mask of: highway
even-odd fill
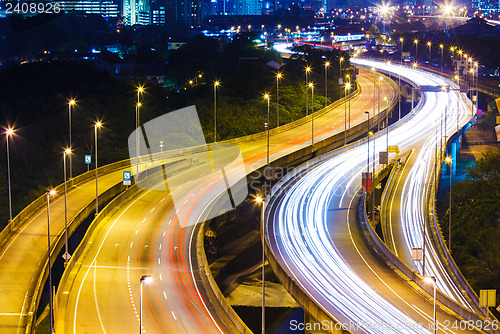
[[[88,244],[81,259],[71,274],[71,278],[63,288],[64,294],[69,295],[67,305],[60,305],[56,317],[56,328],[65,333],[127,333],[138,330],[138,301],[140,297],[139,277],[150,273],[154,278],[153,283],[144,287],[144,333],[161,333],[166,331],[212,333],[233,331],[230,323],[214,309],[199,283],[198,271],[192,257],[193,226],[185,221],[194,219],[201,223],[219,194],[214,192],[224,181],[219,177],[206,176],[199,179],[182,182],[180,188],[170,190],[183,194],[183,206],[173,209],[170,192],[145,190],[133,199],[125,203],[105,218],[92,237],[93,242]],[[374,102],[380,103],[382,111],[387,103],[377,96],[394,97],[394,87],[384,82],[380,93],[373,91],[373,78],[367,73],[357,77],[363,91],[351,103],[352,126],[365,121],[364,110],[372,110]],[[271,136],[271,161],[311,144],[311,123],[306,123],[287,131]],[[320,140],[342,131],[344,126],[344,104],[315,119],[315,140]],[[266,137],[253,141],[245,141],[240,145],[246,174],[266,165]],[[227,175],[237,172],[235,165],[228,165]],[[182,178],[184,172],[175,177]],[[209,161],[199,161],[203,165]]]
[[[266,208],[264,233],[269,248],[279,265],[313,301],[332,318],[347,326],[354,333],[432,333],[433,313],[432,298],[428,299],[416,291],[375,255],[365,241],[363,233],[356,221],[356,208],[361,186],[361,173],[367,171],[367,141],[363,140],[330,154],[298,170],[295,178],[293,174],[281,181],[281,187],[276,186]],[[386,150],[387,145],[398,145],[402,151],[407,151],[425,139],[435,138],[435,130],[444,114],[445,105],[449,99],[456,102],[457,95],[441,92],[425,92],[423,98],[423,103],[417,112],[390,126],[387,140],[385,130],[376,134],[370,143],[370,154]],[[383,63],[356,59],[355,64],[373,66],[398,73],[421,86],[441,87],[445,82],[435,75]],[[471,331],[450,328],[457,319],[438,309],[439,333],[464,333]],[[432,141],[421,150],[429,156],[427,160],[423,159],[417,163],[427,168],[432,165],[435,145]],[[461,98],[459,123],[464,124],[469,118],[466,102]],[[420,235],[421,227],[418,220],[408,227],[408,236]],[[416,191],[412,199],[418,202],[411,202],[413,212],[423,212],[419,206],[421,193]],[[437,275],[438,286],[442,288],[444,278]],[[439,270],[427,272],[439,275]],[[348,326],[355,323],[362,326]],[[370,169],[373,161],[370,157]]]

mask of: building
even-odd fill
[[[179,23],[185,24],[191,27],[197,27],[201,26],[202,20],[202,9],[201,0],[177,0],[176,13],[176,21]]]
[[[138,24],[143,25],[147,25],[151,24],[151,11],[150,0],[123,0],[123,9],[124,25],[133,25]]]
[[[78,11],[83,12],[87,14],[98,14],[105,18],[114,17],[121,17],[121,3],[116,0],[63,0],[59,1],[61,10],[65,12]]]

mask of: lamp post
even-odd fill
[[[265,244],[264,231],[263,222],[264,206],[264,202],[263,198],[259,196],[259,197],[256,198],[256,201],[261,207],[260,223],[262,232],[262,303],[261,322],[261,326],[262,334],[265,334]]]
[[[347,124],[347,90],[349,90],[350,92],[351,84],[348,82],[347,81],[345,85],[344,104],[344,116],[345,120],[344,133],[344,145],[346,145]]]
[[[307,90],[308,80],[308,74],[311,70],[311,67],[307,66],[305,70],[305,76],[306,92],[306,117],[308,114],[308,94]]]
[[[68,237],[67,216],[67,188],[66,169],[67,171],[66,164],[66,158],[68,154],[70,157],[70,162],[71,160],[71,149],[68,148],[64,150],[63,154],[64,176],[64,197],[65,219],[65,254],[63,255],[64,261],[65,259],[64,265],[66,266],[68,261],[71,257],[68,251]]]
[[[52,279],[51,268],[51,250],[50,227],[50,216],[49,212],[50,202],[50,196],[55,194],[55,190],[51,190],[46,192],[47,209],[47,225],[48,247],[48,268],[49,274],[48,272],[49,280],[49,306],[50,328],[50,333],[52,334],[54,331],[53,305]]]
[[[140,279],[140,323],[139,333],[141,334],[142,332],[143,327],[142,325],[142,321],[143,311],[142,313],[143,305],[143,283],[148,283],[152,282],[153,278],[151,275],[143,275]]]
[[[453,159],[450,157],[446,157],[445,161],[449,164],[449,173],[450,171],[449,183],[449,230],[448,247],[451,252],[451,225],[452,217],[451,219],[452,201],[452,177]]]
[[[98,213],[98,130],[102,125],[103,124],[99,121],[95,123],[94,127],[95,147],[95,174],[96,190],[95,209],[95,214],[97,217]]]
[[[343,78],[342,71],[342,62],[344,61],[344,57],[340,57],[339,60],[339,98],[342,98],[342,85],[340,83],[340,78]]]
[[[269,155],[270,139],[270,135],[269,130],[270,132],[270,126],[269,121],[270,123],[270,97],[268,93],[264,94],[264,99],[267,100],[267,121],[266,125],[267,129],[267,164],[269,164]]]
[[[328,61],[326,61],[324,65],[325,73],[325,108],[327,107],[328,103],[327,97],[328,93],[327,86],[327,79],[328,67],[330,66],[330,62]]]
[[[351,129],[350,122],[350,117],[351,105],[351,101],[349,97],[348,108],[348,122],[349,134],[350,132],[350,127]],[[349,92],[350,94],[350,90],[352,86],[351,81],[351,79],[349,75],[345,76],[347,77],[349,85]]]
[[[384,97],[384,101],[386,101],[386,108],[387,106],[386,115],[386,134],[387,144],[387,148],[386,152],[388,152],[389,142],[389,102],[388,97]]]
[[[137,89],[137,93],[136,114],[136,164],[136,173],[139,174],[139,158],[140,154],[139,141],[139,137],[140,117],[140,108],[142,104],[140,100],[140,94],[143,93],[144,89],[141,85]]]
[[[415,62],[418,62],[418,39],[414,39],[415,49]]]
[[[443,57],[444,45],[442,44],[440,44],[441,54],[441,75],[443,72]]]
[[[311,131],[312,136],[311,141],[312,145],[314,145],[314,85],[311,81],[308,86],[311,88],[312,96],[311,117]]]
[[[279,81],[282,77],[282,73],[280,73],[278,72],[276,76],[276,90],[277,106],[276,111],[277,109],[277,127],[279,127]]]
[[[11,128],[7,128],[5,131],[6,138],[6,142],[7,148],[6,146],[7,151],[8,179],[8,188],[9,208],[9,224],[12,220],[12,206],[11,189],[11,185],[10,166],[10,162],[9,141],[9,137],[12,137],[15,131]]]
[[[398,74],[398,106],[399,110],[398,115],[398,120],[401,119],[401,76],[399,72]],[[400,38],[401,51],[401,55],[400,66],[402,66],[403,62],[403,38]]]
[[[431,45],[432,45],[430,41],[429,42],[428,40],[427,45],[429,48],[429,52],[428,63],[430,69],[431,66]]]
[[[371,172],[370,171],[370,148],[369,150],[370,142],[370,118],[369,111],[365,111],[365,113],[367,116],[367,129],[368,127],[367,133],[368,139],[367,152],[367,173]]]
[[[68,104],[69,124],[69,148],[72,148],[72,108],[75,104],[77,102],[73,99],[71,99]],[[72,169],[72,156],[69,157],[70,167],[70,178],[73,178]]]
[[[433,333],[436,334],[437,332],[437,328],[436,309],[436,290],[437,280],[435,276],[428,276],[424,278],[425,281],[430,284],[433,284],[433,299],[434,303],[433,316]]]
[[[217,88],[220,84],[220,82],[219,81],[215,81],[214,84],[214,142],[217,142]]]
[[[378,94],[377,97],[377,104],[378,108],[377,115],[381,114],[380,113],[380,99],[382,91],[381,87],[381,83],[383,79],[383,77],[384,76],[380,75],[378,80],[379,88]],[[379,116],[377,127],[377,131],[380,131],[380,118]]]

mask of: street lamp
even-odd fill
[[[282,77],[282,73],[278,72],[276,76],[276,82],[277,106],[277,127],[279,127],[279,81]]]
[[[7,151],[7,155],[8,175],[8,187],[9,207],[9,224],[12,220],[12,206],[11,189],[11,185],[10,166],[10,162],[9,141],[9,137],[12,137],[15,131],[11,128],[7,128],[5,131],[6,139]]]
[[[142,325],[142,321],[143,311],[142,313],[143,305],[142,307],[143,301],[143,283],[149,283],[153,281],[153,277],[150,275],[143,275],[140,279],[140,328],[139,333],[141,334],[142,332],[143,327]]]
[[[219,81],[215,81],[214,84],[214,142],[217,142],[217,89],[220,84],[220,82]]]
[[[266,93],[265,95],[264,93],[264,99],[267,100],[267,122],[265,126],[267,127],[267,164],[269,164],[269,155],[270,137],[270,132],[269,134],[270,128],[270,123],[269,125],[270,119],[270,95]]]
[[[448,247],[451,252],[451,223],[452,217],[451,219],[452,199],[452,177],[453,159],[450,157],[446,157],[445,160],[449,165],[449,173],[450,171],[449,183],[449,230]]]
[[[442,44],[440,44],[441,54],[441,75],[443,72],[443,57],[444,45]]]
[[[428,62],[430,68],[431,66],[431,45],[432,45],[430,41],[429,42],[428,40],[427,45],[429,48],[429,55]]]
[[[325,69],[325,108],[326,108],[328,104],[327,95],[328,90],[327,89],[327,79],[328,67],[330,66],[330,62],[328,61],[326,61],[324,65]]]
[[[261,321],[262,327],[261,325],[262,334],[265,334],[265,246],[264,229],[263,224],[264,204],[264,200],[262,197],[258,196],[255,200],[261,207],[260,223],[262,232],[262,304]]]
[[[50,327],[50,333],[52,334],[54,331],[53,304],[53,299],[52,285],[51,262],[51,249],[50,226],[50,217],[49,213],[50,201],[50,196],[56,194],[55,190],[50,190],[46,192],[47,210],[47,225],[48,247],[48,254],[49,288],[49,305]]]
[[[308,94],[307,90],[308,80],[308,74],[311,70],[311,67],[307,66],[305,70],[305,76],[306,92],[306,117],[308,114]]]
[[[340,83],[340,78],[343,78],[342,71],[342,62],[344,61],[344,57],[340,57],[339,60],[339,94],[341,99],[342,96],[341,91],[342,91],[341,87],[342,85]]]
[[[142,104],[140,100],[140,95],[144,92],[144,88],[140,85],[137,89],[137,93],[136,114],[136,173],[139,174],[139,158],[140,154],[139,141],[139,137],[140,117],[140,108]]]
[[[350,82],[346,82],[345,86],[344,103],[344,117],[345,121],[344,132],[344,145],[346,145],[347,124],[347,90],[351,91],[350,90],[351,88],[351,84]]]
[[[385,96],[384,99],[385,102],[386,100],[386,108],[387,106],[386,113],[386,130],[387,144],[387,148],[386,152],[388,153],[389,141],[389,102],[388,97]]]
[[[73,99],[71,99],[68,104],[69,122],[69,146],[71,149],[72,145],[72,108],[76,103],[77,102]],[[73,178],[72,169],[72,156],[70,156],[70,178]]]
[[[370,152],[369,148],[370,144],[370,118],[369,111],[365,111],[365,113],[367,116],[367,125],[368,129],[367,133],[368,137],[368,148],[367,153],[368,151],[367,158],[367,173],[371,172],[370,171],[369,164],[370,166]]]
[[[311,116],[312,134],[312,138],[311,142],[313,146],[314,142],[314,85],[311,81],[308,86],[311,88],[312,96]]]
[[[63,255],[64,261],[65,259],[64,265],[66,266],[68,261],[71,257],[68,251],[68,238],[67,217],[67,189],[66,168],[66,156],[70,154],[70,162],[71,160],[71,153],[72,153],[70,148],[68,148],[64,150],[63,154],[64,176],[64,197],[65,219],[65,254]]]
[[[379,86],[377,98],[377,103],[378,109],[377,114],[378,118],[377,131],[380,131],[380,116],[379,118],[380,110],[380,99],[382,91],[381,85],[382,79],[383,81],[383,77],[384,76],[380,75],[378,81]]]
[[[95,214],[97,217],[98,211],[98,130],[102,125],[101,121],[97,121],[94,126],[95,147],[95,173],[96,189],[95,210]]]
[[[437,328],[436,309],[436,290],[437,280],[435,276],[428,276],[424,278],[425,282],[430,283],[428,284],[433,284],[433,299],[434,303],[433,320],[433,333],[436,334],[437,332]]]
[[[414,39],[415,49],[415,62],[417,62],[418,54],[418,39]]]

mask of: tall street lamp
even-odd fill
[[[414,39],[415,49],[415,62],[418,62],[418,39]]]
[[[383,77],[384,76],[380,75],[378,81],[379,88],[377,98],[377,103],[378,109],[377,114],[379,117],[380,111],[380,99],[382,92],[381,83],[383,79]],[[380,131],[380,116],[377,123],[377,131]]]
[[[312,99],[311,97],[312,102],[311,111],[311,123],[312,127],[311,129],[312,133],[312,138],[311,142],[313,146],[314,142],[314,85],[311,81],[309,84],[309,88],[311,89],[312,95]]]
[[[6,140],[7,157],[8,173],[8,188],[9,208],[9,224],[12,220],[12,206],[11,189],[11,185],[10,164],[10,160],[9,141],[9,137],[13,137],[14,131],[12,128],[8,128],[5,130]]]
[[[344,129],[344,145],[346,145],[347,124],[347,91],[351,89],[351,85],[350,82],[346,82],[345,86],[344,103],[344,118],[345,122]]]
[[[150,275],[143,275],[140,279],[140,324],[139,333],[142,334],[142,330],[143,328],[142,323],[143,311],[142,313],[143,307],[143,283],[149,283],[153,281],[153,277]]]
[[[305,76],[306,92],[305,97],[306,95],[306,117],[308,114],[308,94],[307,90],[308,80],[308,74],[311,70],[311,67],[307,66],[305,69]]]
[[[282,73],[278,72],[276,76],[276,90],[277,106],[276,111],[277,109],[277,127],[279,127],[279,81],[282,77]]]
[[[350,132],[351,127],[350,124],[350,118],[351,104],[351,100],[349,97],[348,102],[348,118],[349,134]],[[347,77],[349,85],[349,94],[350,96],[350,91],[352,86],[351,83],[351,79],[349,75],[347,75]]]
[[[389,142],[389,102],[388,97],[384,97],[384,101],[386,101],[386,130],[387,144],[387,148],[386,152],[388,152]]]
[[[49,280],[49,306],[50,328],[50,333],[52,334],[54,331],[53,305],[52,279],[51,268],[51,249],[50,226],[50,217],[49,213],[50,201],[50,196],[55,194],[55,190],[51,190],[46,192],[47,209],[47,225],[48,247],[48,268],[49,274],[48,272]]]
[[[452,217],[451,219],[452,201],[452,177],[453,159],[450,157],[446,157],[445,161],[449,164],[449,170],[450,174],[449,179],[449,230],[448,247],[451,252],[451,225]]]
[[[428,276],[424,278],[425,281],[430,284],[433,284],[433,299],[434,303],[433,316],[433,333],[436,334],[437,332],[437,328],[436,309],[436,290],[437,280],[435,276]]]
[[[94,127],[95,147],[95,176],[96,190],[95,209],[95,214],[97,217],[98,213],[98,130],[102,125],[103,124],[99,121],[95,123]]]
[[[260,223],[262,232],[262,301],[261,322],[261,326],[262,334],[265,334],[265,243],[263,222],[264,206],[264,202],[263,198],[259,196],[259,197],[256,198],[256,201],[261,207]]]
[[[367,161],[367,173],[371,172],[370,171],[370,134],[370,118],[369,111],[365,111],[365,113],[367,116],[367,129],[368,127],[367,134],[368,138]]]
[[[140,85],[137,89],[137,93],[136,112],[136,174],[139,174],[139,158],[140,154],[139,139],[140,116],[140,108],[142,105],[140,98],[141,94],[144,92],[144,88]]]
[[[72,148],[72,109],[74,106],[76,102],[74,99],[71,99],[68,104],[69,124],[69,147]],[[73,178],[72,169],[72,156],[70,156],[70,178]]]
[[[430,68],[431,66],[431,45],[432,45],[430,41],[429,42],[428,40],[427,45],[429,48],[429,53],[428,62]]]
[[[327,83],[327,79],[328,67],[330,66],[330,62],[328,61],[326,61],[324,65],[325,71],[325,108],[327,107],[328,103],[327,95],[328,95]]]
[[[267,129],[267,164],[269,164],[269,155],[270,137],[270,123],[269,125],[270,119],[270,95],[266,93],[265,95],[264,93],[264,99],[267,100],[267,121],[266,125]]]
[[[342,98],[342,84],[340,83],[340,79],[343,78],[342,71],[342,62],[344,61],[344,57],[340,57],[339,60],[339,98]]]
[[[214,82],[214,142],[217,142],[217,89],[220,84],[220,83],[218,80]]]
[[[67,216],[67,186],[66,169],[67,171],[66,164],[66,159],[67,155],[69,155],[71,159],[71,153],[72,153],[70,148],[68,148],[64,150],[63,154],[64,176],[64,197],[65,219],[65,254],[63,255],[64,261],[65,259],[64,265],[66,266],[71,256],[68,251],[68,237]]]
[[[441,44],[439,46],[441,50],[441,75],[443,72],[443,56],[444,46],[445,45]]]

